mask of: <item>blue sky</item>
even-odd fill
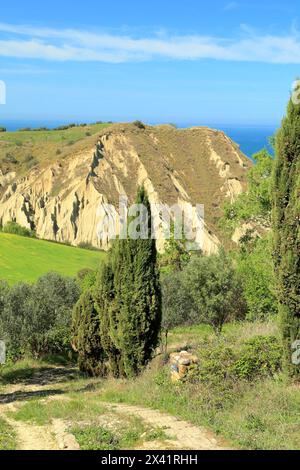
[[[283,114],[293,81],[300,75],[300,19],[298,2],[291,0],[239,0],[235,1],[217,0],[206,1],[192,0],[130,0],[98,1],[86,0],[82,2],[52,0],[44,3],[30,0],[24,1],[12,1],[1,4],[0,29],[0,80],[5,81],[7,89],[7,104],[0,107],[0,122],[10,119],[23,120],[72,120],[83,121],[102,120],[125,121],[140,119],[150,123],[173,122],[180,125],[201,124],[244,125],[278,125]]]

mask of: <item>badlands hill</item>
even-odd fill
[[[144,184],[152,202],[169,204],[188,202],[205,205],[205,237],[203,249],[207,253],[214,252],[223,240],[218,227],[218,220],[221,214],[220,207],[225,200],[232,200],[245,189],[247,170],[252,163],[243,155],[238,146],[222,132],[204,127],[176,129],[171,126],[147,126],[143,129],[133,124],[94,125],[89,128],[77,129],[71,140],[68,131],[52,131],[41,133],[19,133],[23,139],[17,143],[12,133],[0,135],[0,221],[2,225],[11,220],[35,230],[40,238],[74,244],[88,243],[100,248],[107,248],[109,240],[99,240],[97,234],[99,204],[106,202],[118,208],[120,195],[127,195],[130,202],[134,201],[138,185]]]

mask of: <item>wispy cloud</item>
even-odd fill
[[[237,38],[226,38],[210,37],[199,35],[155,35],[139,38],[123,35],[104,33],[97,33],[85,30],[37,28],[28,26],[0,23],[0,56],[27,59],[36,59],[52,61],[87,61],[117,63],[132,61],[148,61],[157,59],[178,60],[192,60],[211,59],[227,61],[255,61],[269,63],[300,64],[300,41],[298,33],[294,30],[286,36],[264,35],[256,33],[250,29],[242,31],[242,36]]]
[[[230,1],[232,2],[228,2],[224,7],[223,10],[226,11],[231,11],[235,9],[239,6],[238,2],[234,1]]]

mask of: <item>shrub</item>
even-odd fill
[[[54,273],[49,273],[38,280],[36,284],[32,285],[20,283],[10,288],[4,284],[0,284],[0,331],[6,341],[9,355],[14,358],[21,357],[26,354],[31,354],[36,357],[40,357],[46,354],[64,353],[70,350],[71,315],[72,309],[79,297],[80,292],[79,287],[75,280],[63,277]]]
[[[162,277],[162,329],[165,335],[165,347],[167,347],[168,332],[172,329],[178,326],[195,324],[198,320],[197,312],[189,291],[183,281],[181,272],[175,272],[170,274],[169,274]]]
[[[199,382],[215,384],[220,384],[229,379],[233,379],[233,367],[236,360],[237,356],[233,348],[228,346],[225,342],[214,341],[210,343],[206,342],[204,347],[199,351],[199,364],[190,370],[188,380],[194,382]]]
[[[198,352],[199,359],[199,363],[190,369],[186,381],[196,383],[202,383],[214,385],[220,390],[227,390],[235,386],[240,380],[252,382],[258,379],[273,376],[280,371],[281,367],[282,348],[278,339],[272,336],[256,336],[243,343],[239,349],[233,347],[231,343],[229,346],[224,338],[212,341],[204,341]]]
[[[4,127],[0,127],[0,133],[2,133],[6,132],[6,128]]]
[[[259,238],[252,239],[247,243],[242,245],[240,252],[236,257],[237,263],[237,268],[242,280],[244,294],[248,309],[246,319],[250,321],[264,321],[277,314],[278,310],[278,305],[275,292],[275,281],[274,268],[272,260],[272,246],[273,240],[271,234],[261,239]]]
[[[198,314],[198,323],[202,322],[211,325],[216,333],[220,333],[225,323],[230,320],[243,318],[246,313],[246,305],[243,294],[240,278],[235,270],[229,257],[222,249],[219,254],[206,257],[202,256],[193,258],[183,271],[183,281],[187,291],[189,292],[195,308]]]
[[[25,237],[35,238],[36,236],[35,232],[33,230],[23,227],[17,223],[12,221],[6,223],[2,229],[3,233],[13,234]]]
[[[133,122],[133,125],[139,129],[145,129],[145,126],[143,122],[139,120],[137,120]]]
[[[18,161],[15,157],[15,156],[9,153],[8,152],[2,160],[4,163],[13,164],[14,164],[14,165],[18,163]]]
[[[25,165],[27,169],[30,169],[37,165],[39,162],[37,158],[36,158],[32,155],[29,154],[25,156],[23,162],[24,160]]]
[[[251,339],[244,344],[239,354],[239,358],[234,365],[234,371],[238,378],[246,379],[251,381],[258,377],[273,375],[280,370],[281,364],[281,360],[283,351],[279,341],[276,337],[257,336]]]

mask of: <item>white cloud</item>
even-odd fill
[[[183,35],[179,36],[164,34],[141,38],[130,37],[129,35],[121,35],[91,32],[82,30],[38,28],[27,26],[18,26],[4,23],[0,23],[0,33],[3,37],[0,41],[0,56],[26,59],[37,59],[53,61],[89,61],[115,63],[119,63],[131,61],[146,61],[158,59],[177,60],[194,60],[209,59],[233,61],[255,61],[269,63],[300,64],[300,41],[297,32],[293,31],[287,36],[259,35],[249,29],[242,31],[243,36],[238,38],[221,38],[198,35]]]
[[[237,8],[240,5],[237,2],[233,1],[232,1],[228,3],[224,6],[224,11],[231,11]]]

